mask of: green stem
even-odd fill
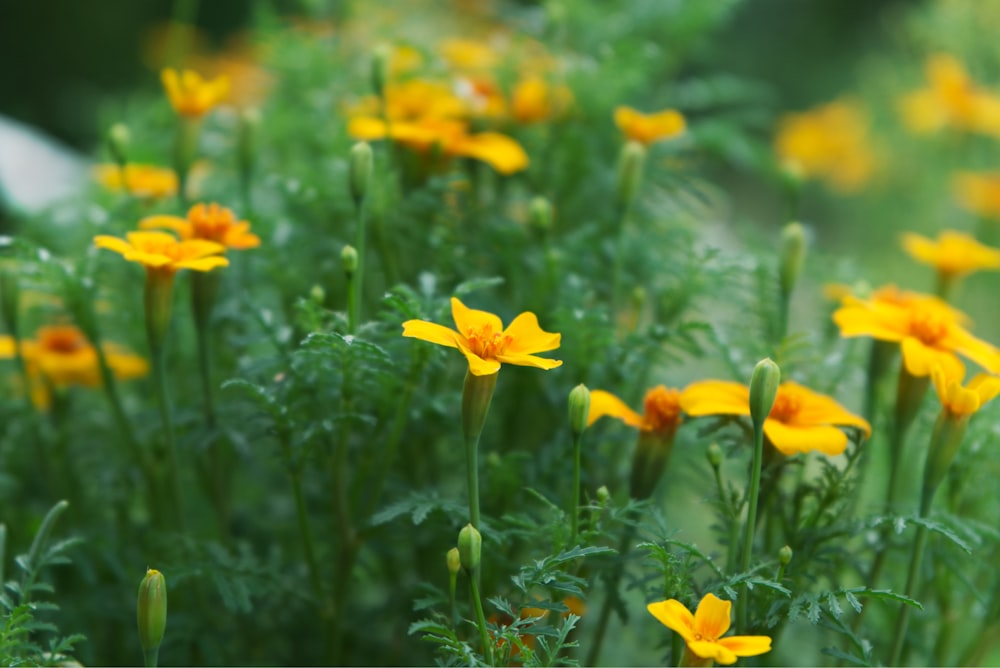
[[[727,559],[726,572],[732,574],[734,569],[737,552],[739,524],[738,526],[738,509],[733,506],[732,500],[725,491],[720,466],[712,466],[718,494],[721,503],[725,509],[729,525],[729,536],[727,552]]]
[[[156,346],[151,352],[161,423],[168,456],[168,463],[172,500],[178,528],[184,533],[185,526],[177,451],[172,419],[172,413],[167,386],[166,376],[165,352],[162,346]]]
[[[763,443],[764,439],[763,420],[754,421],[754,449],[751,470],[750,491],[743,547],[741,555],[740,571],[744,573],[749,570],[752,554],[752,549],[756,523],[763,455]],[[748,633],[749,595],[749,589],[746,589],[737,601],[740,632]]]
[[[144,650],[144,664],[146,668],[157,668],[158,664],[158,657],[159,647]]]
[[[492,666],[493,664],[492,650],[478,583],[479,577],[479,567],[471,575],[469,579],[472,598],[477,620],[477,625],[480,636],[484,658],[487,665]]]
[[[586,665],[591,666],[597,666],[600,656],[603,642],[612,611],[613,603],[617,598],[617,590],[618,584],[624,572],[626,556],[636,529],[635,525],[629,524],[624,528],[619,548],[618,559],[614,571],[607,582],[608,588],[598,619],[598,624],[594,634],[594,640],[587,658]]]
[[[361,198],[356,207],[356,229],[355,248],[357,252],[357,267],[353,274],[351,283],[352,297],[349,302],[349,333],[354,334],[359,326],[361,315],[361,305],[363,297],[363,278],[366,267],[365,258],[365,231],[366,223],[365,198]]]
[[[297,469],[290,474],[295,504],[298,524],[310,578],[310,582],[314,593],[318,595],[321,591],[321,582],[314,544],[301,482],[301,471]]]
[[[915,592],[924,553],[926,547],[928,532],[926,527],[922,524],[917,527],[907,579],[903,595],[911,599]],[[895,628],[894,639],[889,661],[887,665],[900,665],[904,642],[911,612],[911,606],[904,603],[901,607]],[[920,517],[925,519],[929,511],[930,502],[933,495],[924,494],[921,504]]]
[[[571,534],[570,545],[575,547],[579,531],[580,484],[581,472],[581,450],[582,438],[583,432],[574,433],[574,466],[573,483],[570,508],[571,528]]]
[[[483,376],[473,375],[470,370],[466,375],[463,388],[462,405],[462,421],[466,458],[469,499],[470,523],[480,531],[480,513],[478,447],[481,434],[488,412],[497,381],[498,373]]]

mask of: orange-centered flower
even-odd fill
[[[623,401],[611,393],[601,390],[591,390],[591,399],[588,417],[588,427],[600,418],[606,416],[617,418],[626,424],[644,431],[649,431],[661,434],[673,433],[682,422],[684,391],[659,385],[648,390],[644,398],[642,416],[627,406]]]
[[[932,371],[931,376],[943,411],[954,419],[961,419],[970,416],[978,411],[985,404],[1000,394],[1000,377],[987,374],[978,374],[971,380],[967,386],[963,386],[964,368],[961,374],[954,376],[948,376],[948,372],[942,367],[938,366]]]
[[[955,376],[960,365],[958,354],[968,358],[992,373],[1000,372],[1000,351],[991,345],[973,336],[962,327],[954,309],[945,309],[928,300],[916,300],[900,304],[873,300],[865,301],[853,299],[835,312],[833,318],[844,337],[870,336],[876,339],[900,343],[905,368],[912,376],[927,377],[935,366],[943,366],[949,376]]]
[[[491,313],[467,308],[459,299],[453,297],[451,301],[453,318],[458,331],[433,323],[420,320],[410,320],[403,323],[403,335],[459,349],[468,359],[470,373],[479,376],[491,375],[498,372],[502,363],[530,366],[550,370],[561,365],[562,361],[537,357],[534,353],[556,350],[560,345],[561,334],[544,332],[539,326],[537,318],[532,312],[520,313],[505,330],[499,317]]]
[[[960,172],[952,179],[952,186],[954,194],[960,206],[973,214],[991,219],[1000,220],[1000,172]]]
[[[211,80],[204,80],[200,74],[191,70],[178,71],[169,67],[161,71],[161,79],[169,100],[176,113],[184,117],[197,118],[202,116],[224,101],[228,93],[229,87],[228,77],[221,76]]]
[[[847,436],[840,428],[851,427],[859,429],[868,437],[872,430],[866,420],[849,412],[832,398],[815,392],[792,381],[786,381],[779,386],[773,407],[764,424],[764,433],[769,442],[782,454],[788,455],[815,450],[831,456],[840,454],[846,449]],[[691,416],[726,415],[750,415],[748,387],[739,383],[709,380],[690,385],[685,391],[685,412]]]
[[[250,232],[250,223],[246,221],[238,221],[233,211],[215,203],[194,205],[188,212],[186,219],[175,216],[160,215],[144,218],[139,224],[140,229],[169,229],[177,233],[182,240],[199,239],[211,241],[232,249],[240,250],[258,247],[260,243],[259,237]]]
[[[129,194],[139,198],[160,199],[176,195],[178,187],[178,180],[175,172],[171,169],[149,165],[128,163],[123,170],[117,165],[109,164],[95,166],[94,171],[95,179],[106,189],[116,192],[125,191]]]
[[[946,229],[940,233],[936,241],[915,233],[905,233],[902,238],[903,247],[909,255],[919,262],[932,266],[943,278],[952,278],[980,270],[989,269],[1000,269],[1000,250],[983,245],[970,235]]]
[[[670,109],[654,113],[648,115],[626,106],[620,106],[615,109],[614,118],[616,125],[628,139],[647,145],[660,141],[675,138],[684,132],[686,128],[686,122],[684,116],[678,111]]]
[[[691,653],[704,659],[710,659],[724,665],[734,664],[739,657],[760,655],[771,651],[771,638],[767,636],[738,636],[722,637],[729,630],[731,623],[731,602],[722,600],[710,593],[703,596],[694,615],[681,603],[675,599],[648,604],[647,609],[656,619],[682,637]]]
[[[225,246],[215,242],[198,239],[180,240],[168,233],[157,231],[141,231],[127,233],[127,241],[116,237],[102,235],[95,237],[94,242],[97,247],[111,250],[120,254],[127,260],[142,264],[151,272],[171,274],[181,269],[189,269],[197,271],[209,271],[217,267],[228,266],[228,260],[220,255],[225,251]]]

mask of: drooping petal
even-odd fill
[[[749,388],[737,382],[709,380],[691,384],[681,392],[681,405],[685,413],[691,416],[722,415],[749,415]]]
[[[694,621],[695,631],[706,639],[717,639],[727,632],[731,624],[731,611],[732,603],[718,598],[713,593],[708,593],[702,598],[694,615]]]
[[[467,359],[469,366],[469,372],[477,376],[486,376],[494,374],[500,370],[501,364],[500,360],[490,359],[484,359],[480,357],[467,346],[464,338],[460,337],[456,337],[456,342],[460,350]]]
[[[1000,377],[989,374],[978,374],[968,383],[968,388],[979,395],[981,406],[985,404],[1000,394]]]
[[[868,336],[881,340],[890,341],[901,341],[908,333],[908,317],[903,309],[886,305],[875,306],[867,303],[852,303],[834,312],[833,319],[841,331],[841,335],[845,337]]]
[[[409,320],[403,323],[403,336],[408,337],[416,338],[433,343],[454,348],[458,348],[457,338],[459,334],[451,329],[435,323],[421,320]]]
[[[484,132],[464,138],[453,150],[456,154],[471,157],[487,163],[498,172],[505,175],[509,175],[527,168],[529,164],[529,158],[522,146],[515,140],[503,134],[492,132]]]
[[[729,650],[737,656],[754,656],[770,652],[772,640],[769,636],[733,636],[718,640],[718,644]]]
[[[559,347],[561,340],[561,334],[547,332],[541,329],[534,313],[524,312],[517,316],[510,324],[503,333],[511,339],[506,348],[507,353],[535,353],[553,350]]]
[[[524,354],[517,354],[504,353],[498,354],[496,358],[499,362],[524,366],[530,366],[543,369],[548,370],[561,366],[563,362],[559,360],[544,358],[532,355]]]
[[[992,345],[974,336],[958,326],[954,326],[949,329],[949,333],[945,340],[941,341],[940,345],[956,352],[975,362],[991,373],[1000,373],[1000,351]]]
[[[387,134],[387,130],[386,123],[381,119],[370,117],[361,116],[350,119],[347,130],[348,133],[353,139],[370,141],[383,139]]]
[[[810,425],[833,425],[857,427],[863,431],[868,438],[871,434],[871,427],[868,421],[850,412],[829,396],[823,395],[813,391],[792,381],[786,381],[781,387],[792,388],[802,404],[790,424],[799,426]]]
[[[927,377],[935,367],[940,366],[944,368],[947,378],[960,377],[964,374],[964,368],[961,362],[954,353],[948,351],[930,347],[914,337],[907,337],[902,340],[901,347],[903,360],[906,370],[915,377]]]
[[[14,357],[16,353],[16,346],[14,338],[8,335],[2,335],[0,338],[0,357],[5,359]]]
[[[699,657],[706,659],[711,659],[722,665],[729,665],[735,663],[737,656],[724,646],[716,642],[706,641],[696,641],[687,643],[689,650]]]
[[[588,427],[601,417],[608,416],[619,419],[627,425],[640,429],[644,428],[644,422],[642,416],[635,412],[616,396],[603,390],[591,390],[590,395],[590,406],[587,421]]]
[[[206,272],[219,267],[224,267],[229,265],[229,261],[225,257],[219,256],[209,256],[207,257],[194,258],[173,263],[172,268],[177,269],[187,269]]]
[[[126,241],[120,238],[106,235],[99,235],[94,238],[94,243],[96,247],[111,250],[124,256],[129,253],[133,252],[132,246]]]
[[[451,298],[452,313],[458,332],[467,337],[471,334],[487,326],[495,333],[503,332],[503,324],[499,317],[494,314],[485,311],[470,309],[463,304],[456,296]]]
[[[144,218],[139,223],[139,229],[145,230],[168,229],[177,232],[181,239],[189,239],[194,236],[192,224],[186,219],[175,216],[167,215],[156,215]]]
[[[688,643],[694,641],[696,634],[694,623],[694,615],[681,603],[675,599],[648,604],[647,609],[653,616],[665,626],[676,632]]]
[[[824,454],[832,456],[842,454],[846,448],[848,440],[846,434],[836,427],[825,425],[806,426],[788,425],[770,418],[764,421],[764,432],[767,438],[778,451],[788,456],[816,450]]]

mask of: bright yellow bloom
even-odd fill
[[[904,122],[911,131],[922,134],[937,131],[947,127],[1000,137],[1000,98],[979,88],[966,71],[963,65],[953,55],[941,53],[930,56],[926,62],[925,71],[929,86],[909,94],[900,100],[900,109]]]
[[[1000,269],[1000,250],[983,245],[970,235],[950,230],[940,232],[937,242],[916,233],[905,233],[902,238],[902,244],[907,253],[917,261],[934,267],[942,277],[951,278],[984,269]]]
[[[869,180],[874,169],[875,161],[868,136],[868,122],[866,114],[856,102],[846,99],[840,99],[804,112],[785,115],[780,121],[773,148],[780,162],[805,178],[818,178],[827,182],[838,191],[846,193],[857,191]]]
[[[141,231],[127,233],[127,241],[116,237],[101,235],[95,237],[94,242],[97,247],[111,250],[120,254],[127,260],[142,264],[151,272],[170,274],[182,269],[189,269],[197,271],[209,271],[217,267],[227,266],[230,262],[220,254],[225,251],[225,246],[215,242],[199,239],[179,240],[169,233],[157,231]]]
[[[573,102],[573,95],[569,88],[563,85],[554,86],[544,79],[537,76],[528,76],[517,83],[512,93],[511,108],[510,112],[515,121],[522,124],[530,124],[545,121],[564,114]]]
[[[786,381],[779,386],[773,407],[764,423],[764,432],[767,439],[779,452],[788,455],[815,450],[831,456],[840,454],[846,449],[847,436],[840,428],[851,427],[859,429],[868,437],[872,429],[866,420],[849,412],[833,399],[806,388],[792,381]],[[692,384],[685,391],[685,412],[690,416],[727,415],[750,416],[749,388],[741,383],[711,380]]]
[[[186,219],[175,216],[163,215],[151,216],[140,221],[139,226],[142,230],[159,229],[168,229],[177,233],[182,240],[200,239],[214,242],[230,249],[243,250],[260,246],[260,238],[249,231],[250,223],[246,221],[238,221],[233,211],[215,203],[194,205],[188,212]]]
[[[411,79],[406,81],[388,83],[385,89],[385,113],[391,121],[414,121],[426,118],[455,118],[464,116],[467,112],[466,105],[453,91],[448,85],[438,82],[421,79]],[[362,115],[376,116],[378,115],[362,108]]]
[[[588,427],[603,416],[614,417],[632,427],[661,434],[672,433],[681,425],[683,409],[683,391],[659,385],[648,390],[644,398],[642,416],[635,412],[616,396],[603,390],[592,390],[590,394],[590,406],[587,423]]]
[[[975,413],[985,404],[1000,394],[1000,377],[988,374],[978,374],[971,380],[967,386],[963,386],[964,367],[958,375],[949,376],[945,368],[938,366],[932,370],[931,377],[943,409],[946,413],[954,418],[959,419],[970,416]]]
[[[224,101],[228,93],[229,81],[224,75],[211,80],[205,80],[197,72],[190,70],[185,70],[181,72],[171,68],[167,68],[161,71],[161,79],[170,102],[178,115],[196,118],[202,116]]]
[[[952,179],[952,186],[954,194],[960,206],[973,214],[991,219],[1000,220],[1000,172],[960,172]]]
[[[739,657],[760,655],[771,651],[771,638],[767,636],[738,636],[722,637],[729,630],[731,623],[731,602],[720,599],[708,592],[701,600],[696,611],[693,615],[684,605],[675,599],[648,604],[647,609],[657,620],[680,635],[684,640],[689,651],[699,657],[712,660],[724,665],[734,664]]]
[[[440,54],[452,68],[462,71],[479,71],[492,69],[499,61],[498,55],[492,48],[482,41],[469,39],[455,39],[444,40],[439,47]]]
[[[118,192],[124,190],[129,194],[139,198],[160,199],[176,195],[178,187],[178,181],[176,173],[171,169],[159,167],[152,165],[128,163],[124,169],[124,180],[122,170],[118,165],[110,164],[98,165],[94,167],[94,177],[101,185],[111,191]]]
[[[686,128],[686,122],[684,116],[678,111],[670,109],[650,114],[645,114],[627,106],[620,106],[615,109],[614,116],[615,123],[627,139],[635,141],[647,146],[653,143],[674,138],[682,134]]]
[[[991,345],[975,337],[964,329],[955,309],[940,307],[936,302],[926,299],[913,299],[904,303],[893,303],[888,301],[851,299],[832,315],[843,337],[870,336],[876,339],[900,343],[905,369],[914,377],[927,377],[935,366],[942,366],[950,376],[957,375],[957,369],[961,364],[957,355],[964,356],[991,372],[1000,372],[1000,351]]]
[[[477,376],[491,375],[498,372],[502,363],[531,366],[548,370],[560,366],[562,361],[537,357],[534,353],[556,350],[560,344],[562,334],[545,332],[540,327],[536,316],[530,312],[520,313],[505,330],[500,318],[491,313],[467,308],[458,298],[452,297],[451,301],[453,318],[458,331],[433,323],[420,320],[410,320],[403,323],[403,335],[458,349],[464,354],[468,361],[470,373]]]

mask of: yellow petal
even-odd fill
[[[451,329],[435,323],[419,320],[410,320],[403,323],[403,336],[415,338],[449,347],[459,348],[457,341],[458,333]]]
[[[692,416],[721,415],[749,415],[749,389],[740,383],[725,381],[708,380],[691,384],[681,392],[681,406],[685,413]]]
[[[13,358],[16,353],[16,346],[13,337],[8,335],[0,336],[0,358]]]
[[[352,138],[358,140],[377,140],[382,139],[386,136],[387,132],[386,124],[383,120],[375,118],[362,116],[350,119],[347,131]]]
[[[696,633],[694,625],[694,615],[681,603],[674,599],[648,604],[647,609],[653,616],[665,626],[678,633],[688,643],[694,640]]]
[[[541,329],[534,313],[524,312],[517,316],[504,331],[504,335],[510,337],[511,341],[506,347],[507,353],[535,353],[553,350],[559,347],[561,340],[561,334],[547,332]]]
[[[931,375],[932,370],[938,366],[944,368],[946,378],[961,378],[964,373],[964,368],[961,362],[954,353],[930,347],[914,337],[906,337],[901,344],[901,348],[904,364],[908,372],[915,377],[925,377]]]
[[[172,268],[177,269],[188,269],[198,271],[206,272],[219,267],[224,267],[229,265],[229,261],[225,257],[219,256],[208,256],[210,257],[195,258],[176,262],[172,264]]]
[[[722,665],[729,665],[736,662],[737,656],[724,646],[716,642],[706,641],[688,642],[688,647],[693,654],[705,659],[711,659]]]
[[[139,223],[139,229],[144,230],[168,229],[178,233],[182,239],[187,239],[193,237],[193,229],[191,224],[188,220],[176,216],[164,215],[157,215],[144,218]]]
[[[487,327],[494,333],[499,333],[503,331],[503,324],[499,317],[494,314],[485,311],[470,309],[463,304],[457,297],[452,297],[451,301],[453,318],[459,333],[466,337],[470,334]]]
[[[868,438],[871,433],[871,427],[868,421],[848,411],[832,398],[813,391],[792,381],[787,381],[780,386],[792,391],[799,398],[800,407],[793,421],[795,426],[826,425],[850,426],[860,428]]]
[[[590,406],[587,421],[588,427],[601,417],[608,416],[622,420],[627,425],[641,429],[645,426],[642,416],[631,409],[621,400],[611,393],[601,390],[592,390],[590,394]]]
[[[547,370],[553,369],[562,365],[562,360],[549,359],[527,354],[517,354],[503,353],[497,355],[497,361],[505,363],[526,366],[530,366]]]
[[[772,639],[767,636],[733,636],[717,640],[718,644],[726,648],[737,656],[754,656],[769,652],[771,648]]]
[[[485,132],[468,137],[461,141],[454,150],[457,155],[462,155],[486,162],[498,172],[505,175],[509,175],[527,168],[529,164],[529,158],[521,145],[513,139],[503,134],[492,132]]]
[[[500,361],[491,359],[487,360],[480,357],[470,350],[462,338],[456,336],[456,342],[460,350],[465,356],[469,364],[469,372],[477,376],[487,376],[497,373],[500,369],[501,365]]]
[[[989,374],[979,374],[969,382],[968,388],[979,395],[980,405],[983,405],[1000,394],[1000,377]]]
[[[824,454],[832,456],[841,454],[846,448],[848,440],[846,434],[834,426],[819,425],[811,426],[787,425],[777,420],[765,419],[764,432],[768,439],[777,450],[787,456],[816,450]]]
[[[892,341],[900,341],[907,335],[908,319],[904,310],[897,307],[877,307],[864,303],[845,306],[837,310],[833,315],[833,319],[841,331],[841,335],[845,337],[868,336],[881,340]]]
[[[694,626],[696,633],[707,639],[717,639],[727,632],[731,623],[731,602],[720,599],[712,593],[708,593],[702,598],[694,615]]]
[[[94,243],[96,247],[111,250],[123,255],[133,252],[132,246],[126,241],[117,237],[105,235],[99,235],[94,238]]]

